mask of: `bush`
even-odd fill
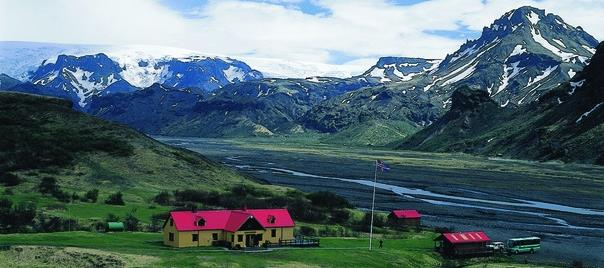
[[[21,179],[18,176],[11,173],[6,173],[0,172],[0,184],[2,184],[5,186],[15,186],[21,183]]]
[[[115,205],[125,205],[125,204],[122,198],[122,194],[120,191],[109,196],[105,201],[106,204]]]
[[[60,201],[66,203],[70,202],[72,195],[70,195],[67,193],[63,191],[61,191],[57,186],[57,190],[50,194],[56,198]]]
[[[171,195],[170,193],[166,191],[162,191],[153,198],[153,202],[154,202],[160,205],[170,205],[172,204],[171,199]]]
[[[350,212],[344,209],[339,209],[331,212],[330,218],[330,222],[332,223],[339,224],[346,223],[350,218]]]
[[[360,230],[365,232],[369,232],[370,231],[371,223],[371,212],[367,212],[363,217],[359,223],[358,221],[357,228]],[[373,220],[373,227],[383,227],[385,223],[385,219],[383,215],[379,213],[374,213]]]
[[[33,225],[36,214],[36,208],[35,204],[29,202],[27,203],[22,202],[16,205],[13,204],[9,199],[5,198],[0,198],[0,232],[6,233],[7,232],[12,232],[25,230],[28,227]]]
[[[300,229],[299,234],[305,236],[316,236],[317,234],[317,232],[315,228],[307,226],[301,226]]]
[[[163,226],[163,224],[165,221],[165,220],[169,218],[169,213],[167,212],[165,213],[153,214],[151,217],[151,223],[149,226],[149,231],[154,232],[160,231]]]
[[[88,191],[87,191],[84,196],[83,199],[92,203],[96,203],[97,202],[99,190],[97,189],[93,189]]]
[[[321,191],[317,192],[314,192],[307,195],[307,198],[311,201],[313,205],[330,209],[341,208],[345,208],[352,207],[348,201],[342,197],[332,192],[328,191]]]
[[[52,194],[58,191],[59,190],[59,186],[57,185],[56,180],[54,177],[44,177],[38,186],[38,190],[40,193],[47,194]]]
[[[118,216],[114,214],[110,213],[106,215],[105,222],[116,222],[120,221],[120,220],[119,216]]]
[[[326,219],[326,215],[320,211],[313,209],[312,205],[306,200],[302,198],[297,198],[289,202],[288,207],[289,211],[294,218],[300,220],[308,222],[320,222]]]
[[[137,231],[139,230],[139,226],[138,226],[140,221],[139,219],[135,217],[134,212],[129,212],[124,219],[124,221],[125,229],[128,231]]]
[[[55,232],[75,230],[79,230],[81,228],[74,219],[65,219],[58,216],[48,216],[43,213],[40,213],[37,218],[37,223],[35,229],[39,232]]]

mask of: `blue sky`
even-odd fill
[[[600,19],[604,11],[604,1],[600,0],[317,0],[111,0],[98,1],[54,0],[43,1],[29,0],[0,0],[0,40],[48,42],[77,44],[144,45],[175,47],[216,55],[223,55],[244,59],[248,58],[275,59],[290,61],[365,67],[373,63],[381,56],[400,56],[434,58],[441,58],[454,51],[467,40],[479,37],[481,30],[508,11],[524,5],[531,5],[561,16],[569,24],[582,27],[589,33],[601,40],[604,36],[604,20]]]

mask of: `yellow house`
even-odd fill
[[[165,245],[176,247],[191,247],[216,245],[234,248],[257,247],[266,244],[277,244],[281,241],[294,239],[293,231],[295,224],[289,213],[286,209],[247,209],[245,210],[217,210],[195,211],[176,211],[170,212],[170,218],[165,221],[163,228],[163,239]]]

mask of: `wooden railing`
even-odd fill
[[[299,237],[301,238],[297,238],[289,240],[281,240],[277,243],[273,243],[267,245],[273,247],[319,247],[320,245],[320,240],[317,238],[309,238]]]

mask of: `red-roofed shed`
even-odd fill
[[[492,249],[486,246],[490,243],[490,239],[483,231],[475,231],[471,232],[458,232],[444,233],[435,239],[438,244],[437,248],[443,253],[450,256],[467,256],[488,255],[493,253]]]
[[[419,228],[421,224],[421,214],[416,210],[406,209],[408,210],[393,210],[388,216],[388,221],[390,226],[397,229]]]

